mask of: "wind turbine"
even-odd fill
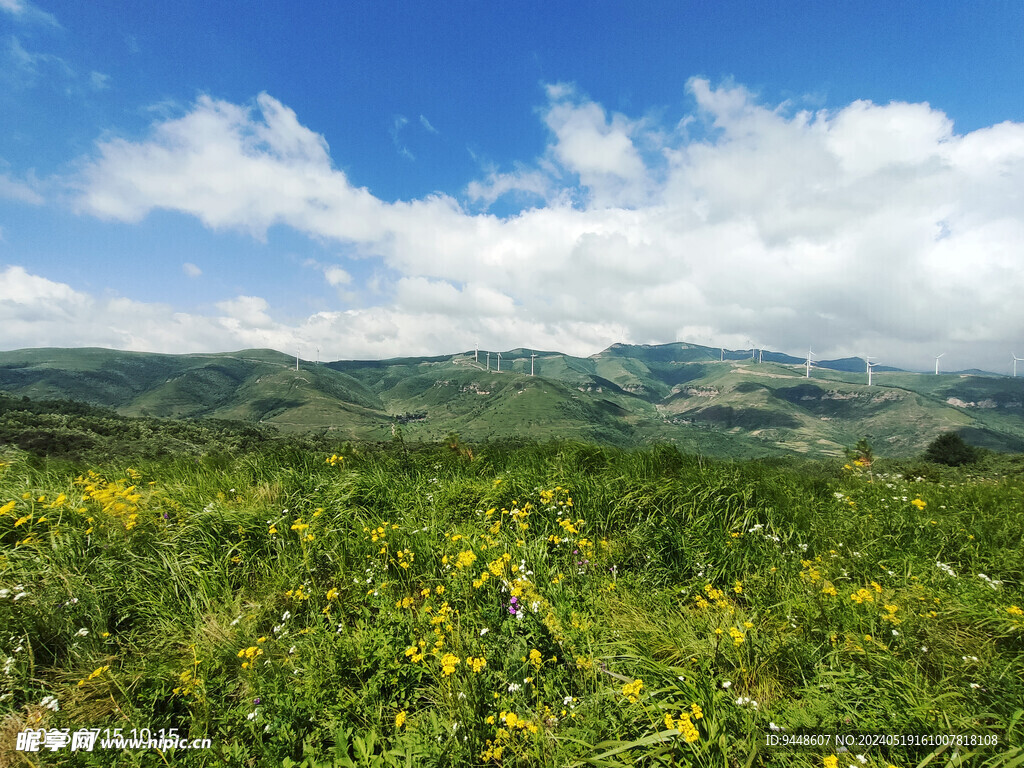
[[[805,378],[809,378],[812,365],[812,351],[809,346],[808,354],[806,359],[805,364],[806,369]]]
[[[871,387],[872,381],[872,375],[873,367],[879,364],[878,362],[870,362],[870,356],[865,355],[861,358],[864,359],[866,364],[866,369],[868,380],[867,384]]]
[[[751,359],[753,360],[755,356],[755,346],[752,340],[748,339],[748,344],[750,344],[751,348]]]
[[[947,353],[942,353],[939,355],[935,356],[935,375],[939,375],[939,358],[940,358],[946,354]]]
[[[297,349],[296,355],[296,359],[295,370],[299,372],[299,350]]]
[[[478,342],[475,346],[474,358],[474,362],[478,364]]]
[[[1011,353],[1013,358],[1013,377],[1016,377],[1016,363],[1019,361],[1024,361],[1024,358],[1018,358],[1015,353]]]
[[[317,352],[316,365],[319,365],[319,351],[320,353],[319,347],[316,347]]]
[[[762,363],[763,347],[758,348],[758,364]]]
[[[531,356],[531,376],[534,376],[534,360],[537,356],[537,354],[535,353],[531,353],[530,358]]]
[[[497,351],[497,372],[500,372],[500,367],[501,353]]]
[[[720,361],[724,362],[724,347],[721,347],[721,356]]]

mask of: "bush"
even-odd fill
[[[949,466],[959,466],[976,462],[978,457],[977,450],[963,441],[959,434],[952,432],[948,432],[939,436],[928,445],[925,454],[925,459],[930,462],[943,464]]]

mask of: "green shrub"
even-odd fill
[[[928,445],[925,454],[926,460],[950,466],[960,466],[973,463],[977,460],[977,450],[963,441],[959,434],[952,432],[946,432],[939,436]]]

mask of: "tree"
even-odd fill
[[[943,464],[949,466],[959,466],[975,462],[978,458],[976,449],[964,442],[960,435],[954,432],[947,432],[940,435],[931,442],[925,452],[925,459],[930,462]]]

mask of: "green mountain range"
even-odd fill
[[[354,440],[390,440],[399,428],[405,440],[436,441],[455,431],[468,442],[519,437],[532,440],[579,439],[627,446],[658,442],[674,443],[684,450],[739,457],[792,453],[836,455],[866,437],[880,455],[916,455],[941,432],[955,430],[970,444],[1005,451],[1024,451],[1024,379],[980,374],[926,374],[876,367],[871,387],[855,359],[816,363],[809,378],[800,359],[766,350],[759,362],[748,353],[674,342],[666,345],[614,345],[590,357],[574,357],[556,352],[516,349],[497,354],[467,352],[447,356],[311,363],[270,350],[244,350],[232,353],[171,355],[92,349],[31,349],[0,352],[0,391],[36,399],[71,399],[109,407],[126,416],[235,419],[274,426],[286,432],[318,431]]]

